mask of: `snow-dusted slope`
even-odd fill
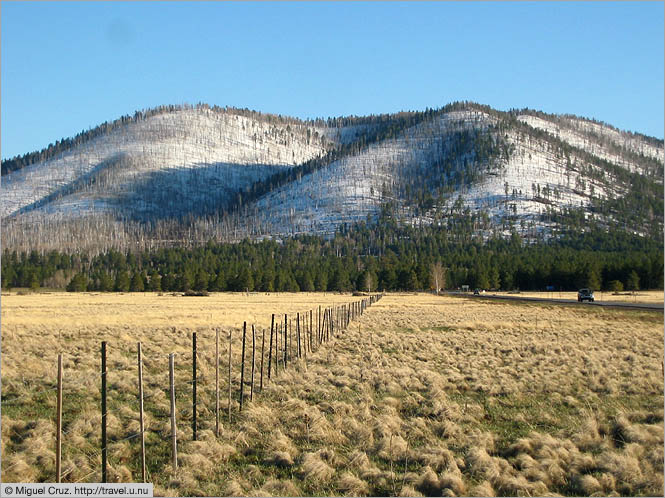
[[[161,114],[119,128],[106,135],[100,136],[49,161],[34,164],[2,176],[2,218],[41,204],[49,212],[86,212],[119,206],[117,201],[124,202],[123,211],[132,210],[125,202],[129,199],[151,202],[154,194],[161,200],[164,192],[178,193],[180,198],[204,199],[208,196],[219,199],[272,174],[276,170],[304,162],[323,153],[326,140],[320,137],[317,131],[304,125],[277,123],[197,107]],[[161,208],[158,200],[154,208]]]
[[[662,184],[662,150],[637,136],[616,131],[606,126],[587,134],[584,127],[595,123],[565,117],[563,126],[529,115],[521,115],[518,119],[528,125],[526,129],[501,128],[501,116],[474,109],[447,113],[408,129],[398,137],[372,145],[359,154],[345,157],[314,173],[276,190],[260,199],[248,212],[265,233],[331,233],[342,223],[350,224],[376,214],[386,201],[392,201],[400,208],[405,220],[413,224],[433,222],[435,218],[444,219],[457,198],[461,196],[463,206],[491,220],[496,228],[508,220],[523,233],[547,232],[553,225],[542,218],[549,211],[584,208],[590,215],[598,200],[621,198],[631,189],[630,181],[607,166],[605,161],[633,173],[654,176],[653,181]],[[510,155],[493,160],[492,164],[474,166],[484,173],[472,185],[456,184],[443,201],[425,213],[416,209],[397,194],[399,184],[425,176],[459,129],[491,134],[510,146]],[[454,171],[450,171],[440,182],[453,182]],[[537,133],[536,129],[546,130],[556,141]],[[440,185],[432,184],[427,187],[434,192]],[[464,163],[465,157],[455,157],[458,163]],[[562,152],[562,144],[569,146]]]
[[[565,142],[600,158],[639,173],[648,173],[638,159],[642,156],[657,160],[662,164],[665,156],[665,152],[662,146],[657,146],[645,140],[641,137],[627,132],[622,132],[606,126],[586,120],[564,116],[553,120],[527,114],[522,114],[517,118],[533,127],[540,129]]]
[[[646,234],[650,226],[662,227],[663,214],[655,197],[662,197],[663,171],[663,142],[572,116],[551,116],[536,112],[504,113],[474,104],[454,104],[438,111],[363,118],[341,118],[327,122],[305,123],[293,119],[201,107],[164,112],[119,126],[50,160],[27,166],[2,176],[3,238],[12,244],[28,247],[37,239],[41,248],[76,244],[81,233],[98,232],[98,246],[143,247],[187,241],[223,240],[302,233],[332,233],[341,225],[373,218],[388,201],[406,224],[442,223],[465,207],[483,221],[477,230],[485,231],[499,227],[507,234],[514,228],[526,234],[549,233],[555,222],[550,214],[581,208],[583,217],[603,217],[603,222]],[[644,204],[647,208],[627,222],[625,212],[640,211]],[[234,209],[230,217],[221,212],[225,209]]]
[[[548,143],[528,135],[512,132],[507,135],[507,141],[513,145],[512,154],[501,170],[496,175],[488,175],[485,179],[462,192],[464,204],[473,210],[487,213],[491,219],[497,222],[508,216],[517,216],[524,221],[534,221],[549,208],[554,207],[558,210],[565,208],[591,207],[592,196],[599,197],[618,196],[624,193],[625,187],[618,183],[609,181],[601,182],[588,177],[581,171],[587,166],[583,158],[573,152],[569,162],[558,155]]]
[[[360,154],[348,156],[334,162],[328,166],[274,191],[260,199],[256,204],[254,211],[262,227],[268,232],[285,234],[296,233],[331,233],[342,223],[351,224],[376,214],[383,202],[396,200],[393,193],[401,178],[407,177],[435,161],[445,148],[453,132],[472,129],[485,129],[494,123],[495,119],[479,111],[456,111],[441,115],[405,130],[400,136],[371,145]],[[342,130],[338,133],[343,136],[346,131]]]

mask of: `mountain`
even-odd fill
[[[332,234],[341,226],[373,221],[387,213],[395,222],[411,226],[438,225],[452,229],[462,223],[475,235],[509,237],[514,231],[531,240],[554,238],[567,230],[584,231],[593,226],[663,240],[663,141],[572,115],[553,115],[527,109],[501,112],[479,104],[464,102],[419,112],[306,121],[240,109],[199,106],[167,106],[136,113],[53,144],[46,149],[2,162],[2,233],[4,247],[23,249],[101,250],[201,244],[208,240],[235,241],[245,238],[282,237],[294,234]]]

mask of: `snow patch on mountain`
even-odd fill
[[[523,122],[535,128],[545,131],[553,136],[562,140],[575,147],[585,151],[597,157],[625,168],[632,172],[645,173],[642,167],[633,160],[631,160],[629,155],[620,153],[624,151],[656,159],[662,163],[664,159],[664,151],[662,147],[657,147],[634,135],[584,120],[560,117],[561,124],[532,115],[525,114],[517,117]]]
[[[276,124],[229,113],[221,113],[206,109],[183,109],[170,113],[156,115],[145,120],[129,124],[92,140],[49,161],[34,164],[2,176],[2,204],[0,215],[5,217],[33,204],[87,176],[100,175],[110,165],[117,165],[119,158],[125,158],[132,167],[110,168],[113,182],[120,191],[156,172],[193,169],[203,171],[212,166],[213,175],[208,175],[230,191],[235,191],[272,174],[275,167],[291,167],[323,154],[326,149],[327,140],[313,128],[295,124],[291,125]],[[106,193],[89,185],[85,193],[93,195]],[[177,173],[165,176],[177,180],[182,176]]]
[[[397,178],[427,166],[437,157],[452,132],[473,129],[486,129],[497,120],[481,111],[455,111],[446,113],[407,129],[399,137],[372,144],[359,154],[345,157],[292,183],[277,189],[258,200],[252,211],[259,225],[267,231],[283,234],[302,233],[332,233],[342,223],[350,224],[375,215],[383,202],[397,200],[391,194]]]
[[[593,181],[581,174],[579,169],[570,165],[553,153],[546,143],[515,133],[509,133],[507,139],[514,147],[510,158],[503,168],[495,174],[490,175],[467,191],[461,192],[465,205],[473,210],[487,212],[496,222],[505,217],[519,214],[521,218],[534,220],[547,211],[548,206],[556,206],[556,209],[590,207],[592,194],[597,197],[605,197],[622,193],[618,187],[610,188],[606,182]],[[583,164],[582,159],[573,155],[571,160]]]

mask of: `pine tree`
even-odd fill
[[[143,280],[140,274],[138,273],[134,273],[131,280],[130,287],[130,292],[143,292],[145,289]]]
[[[243,265],[236,279],[235,286],[235,290],[241,292],[249,292],[254,290],[254,284],[252,275],[250,270],[247,265]]]
[[[631,291],[635,291],[640,289],[640,280],[638,275],[636,271],[632,270],[629,275],[626,282],[626,289]]]
[[[592,290],[596,290],[601,288],[601,276],[599,268],[595,266],[589,266],[586,271],[585,276],[585,286]]]
[[[322,292],[327,290],[328,282],[328,276],[327,272],[325,268],[320,267],[314,277],[314,285],[316,291]]]
[[[207,290],[209,277],[207,273],[203,269],[199,269],[196,275],[195,281],[193,287],[194,291],[202,291]]]
[[[112,277],[106,271],[102,271],[99,275],[98,290],[104,292],[112,291],[114,287],[114,283]]]
[[[2,288],[9,290],[12,286],[16,276],[16,273],[13,266],[6,266],[4,264],[1,273]],[[4,261],[4,256],[3,259]]]
[[[39,276],[37,272],[35,272],[37,271],[33,272],[30,281],[30,289],[34,291],[36,291],[40,286]]]
[[[88,279],[86,275],[80,272],[75,275],[65,289],[69,292],[86,292],[88,284]]]
[[[304,271],[301,276],[301,278],[297,280],[300,291],[307,292],[314,291],[314,283],[310,271]]]
[[[149,285],[148,287],[150,291],[157,292],[161,291],[162,289],[161,282],[162,278],[159,273],[155,270],[153,270],[150,274]]]
[[[213,280],[212,278],[209,284],[209,290],[215,292],[221,292],[226,290],[226,281],[224,272],[221,268],[217,274]]]
[[[161,282],[161,286],[163,291],[171,291],[176,290],[175,287],[175,281],[173,275],[169,273],[167,273],[162,277]]]
[[[128,292],[130,288],[130,280],[129,276],[127,272],[123,270],[117,273],[114,286],[114,290],[118,292]]]

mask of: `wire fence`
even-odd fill
[[[212,412],[217,422],[221,419],[223,411],[230,417],[234,407],[236,412],[242,412],[243,403],[251,402],[257,391],[254,384],[266,385],[270,379],[310,354],[344,330],[370,306],[381,298],[381,293],[364,299],[339,306],[311,310],[293,315],[273,315],[269,335],[267,329],[256,330],[252,325],[249,341],[246,322],[242,330],[242,351],[240,355],[240,373],[237,360],[234,368],[232,357],[233,341],[236,330],[223,334],[221,329],[215,329],[215,354],[197,350],[196,333],[192,333],[193,349],[188,353],[173,353],[174,358],[183,357],[186,361],[172,372],[173,382],[169,382],[170,373],[155,369],[162,362],[157,357],[141,352],[141,363],[150,363],[154,368],[148,375],[147,384],[154,392],[138,397],[139,377],[136,377],[137,393],[111,389],[115,404],[127,403],[133,398],[141,404],[163,395],[165,405],[170,395],[176,404],[189,403],[186,408],[174,411],[170,408],[164,413],[166,407],[148,403],[150,418],[154,421],[172,420],[171,428],[160,428],[160,423],[144,425],[142,431],[134,431],[121,437],[116,433],[106,440],[106,425],[104,425],[99,449],[90,440],[84,447],[66,441],[79,430],[71,420],[67,430],[59,429],[60,448],[55,448],[59,455],[63,447],[70,454],[83,454],[92,468],[100,459],[107,465],[105,456],[109,450],[122,443],[146,436],[164,443],[170,441],[175,451],[177,445],[176,436],[178,421],[192,423],[192,437],[196,439],[198,411]],[[65,376],[58,385],[19,395],[0,400],[2,408],[29,406],[35,403],[38,397],[54,393],[59,395],[88,389],[88,383],[94,379],[101,383],[99,395],[103,405],[108,394],[107,382],[110,376],[120,379],[137,376],[138,360],[134,367],[109,368],[103,359],[106,370],[82,377]],[[23,435],[14,428],[10,444],[5,447],[3,459],[27,439],[34,435],[34,428],[27,424]],[[204,380],[193,366],[197,360],[200,368],[208,369],[213,365],[215,369],[215,386],[211,385],[209,374],[203,386],[196,386]],[[102,477],[106,476],[106,468],[94,470],[69,482],[83,482],[91,476],[101,472]],[[225,373],[220,362],[227,354],[219,346],[224,339],[226,334],[228,359]],[[214,395],[216,407],[212,410],[198,404],[200,394],[208,404]],[[57,480],[73,475],[75,467],[68,467],[55,476]],[[106,403],[106,411],[101,410],[103,425],[112,411]],[[221,409],[220,392],[226,393],[226,410]],[[5,474],[21,463],[20,459],[2,470]],[[175,381],[176,372],[178,376],[191,375],[192,379]],[[177,457],[173,452],[173,470],[177,469]],[[224,387],[217,381],[226,376]],[[143,444],[141,461],[146,461]],[[248,385],[250,390],[245,401],[245,390]],[[72,409],[66,413],[70,416],[76,412]],[[65,406],[67,399],[66,394],[62,399]],[[256,349],[260,350],[257,362]],[[196,387],[203,387],[197,394]],[[146,468],[147,475],[151,475],[150,470]]]

